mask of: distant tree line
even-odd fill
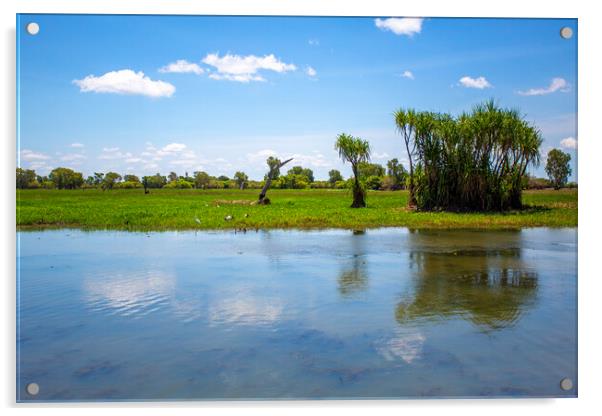
[[[351,164],[352,176],[346,180],[339,170],[330,170],[328,180],[316,180],[312,170],[299,165],[293,166],[284,174],[279,171],[291,161],[270,156],[266,161],[269,170],[262,181],[249,180],[248,175],[238,170],[231,179],[225,175],[214,177],[200,170],[180,177],[175,171],[164,177],[159,173],[141,178],[132,174],[121,175],[115,172],[95,173],[85,179],[81,173],[68,168],[58,167],[45,176],[36,175],[34,170],[17,168],[16,188],[76,189],[96,188],[104,190],[144,188],[145,194],[156,188],[195,189],[261,189],[258,203],[269,203],[266,193],[270,187],[278,189],[351,189],[353,196],[352,208],[366,207],[366,190],[409,190],[409,205],[422,210],[452,210],[499,211],[522,208],[522,190],[551,187],[577,186],[566,182],[571,174],[570,155],[556,148],[547,154],[545,170],[549,179],[530,177],[527,172],[528,166],[539,166],[542,134],[516,110],[500,108],[492,100],[456,117],[447,114],[401,109],[394,113],[395,124],[402,138],[401,145],[407,155],[408,169],[396,158],[389,160],[385,166],[371,162],[371,149],[368,140],[342,133],[337,137],[334,147],[343,162]]]
[[[48,176],[38,176],[34,170],[17,168],[16,173],[16,187],[20,189],[85,189],[94,188],[106,190],[119,189],[135,189],[139,188],[154,189],[162,188],[173,189],[261,189],[267,177],[262,181],[250,180],[247,174],[241,171],[236,171],[232,178],[224,175],[218,176],[212,176],[202,171],[194,172],[191,176],[187,171],[183,177],[172,171],[166,176],[159,174],[139,177],[133,174],[120,174],[116,172],[96,172],[84,179],[83,174],[68,168],[59,167],[51,171]],[[340,171],[334,169],[328,172],[328,180],[316,180],[311,169],[300,166],[293,166],[285,174],[275,171],[272,180],[271,187],[277,189],[346,189],[352,187],[352,178],[345,180]],[[397,159],[392,159],[387,164],[387,169],[383,165],[368,162],[360,164],[360,176],[362,181],[366,183],[369,189],[378,190],[393,190],[404,189],[407,173]]]

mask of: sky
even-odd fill
[[[465,19],[382,17],[339,18],[318,17],[19,15],[17,24],[18,166],[35,169],[38,174],[48,174],[54,167],[68,167],[88,175],[110,171],[140,175],[202,172],[232,177],[235,171],[244,171],[252,179],[264,178],[267,157],[294,158],[290,165],[313,169],[316,179],[326,179],[330,169],[339,169],[346,177],[351,175],[351,167],[340,161],[333,147],[337,135],[344,132],[370,141],[373,162],[384,164],[393,157],[407,164],[402,139],[395,128],[393,112],[401,107],[459,114],[490,98],[501,106],[516,108],[543,132],[542,165],[530,173],[544,177],[545,154],[554,147],[571,153],[572,180],[577,180],[577,23],[575,19]],[[32,21],[40,25],[37,35],[29,35],[24,28]],[[560,35],[561,27],[572,27],[574,37],[564,40]]]

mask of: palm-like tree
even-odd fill
[[[337,138],[335,145],[335,150],[337,150],[341,159],[350,163],[351,164],[354,177],[353,190],[353,202],[351,206],[353,208],[366,207],[365,196],[365,191],[359,179],[359,172],[358,165],[363,162],[369,162],[371,150],[368,141],[342,133]]]
[[[413,136],[415,132],[416,122],[416,112],[411,109],[408,110],[400,109],[394,113],[396,126],[402,135],[409,160],[409,194],[410,192],[409,202],[410,206],[416,206],[416,202],[414,184],[414,164],[413,157],[415,150],[415,143],[413,139]]]
[[[502,210],[521,207],[522,180],[529,165],[538,165],[540,156],[539,151],[542,141],[540,130],[527,122],[518,110],[500,108],[491,100],[474,107],[472,111],[456,117],[450,115],[401,109],[394,113],[395,123],[404,140],[410,168],[410,205],[426,210],[437,209],[468,210]]]

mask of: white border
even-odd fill
[[[459,415],[503,415],[528,412],[550,415],[588,414],[600,409],[599,377],[601,373],[600,356],[602,350],[600,330],[602,278],[597,269],[600,224],[599,215],[602,190],[600,184],[602,165],[600,161],[602,137],[600,126],[602,93],[599,80],[602,76],[599,41],[602,37],[600,14],[595,8],[595,2],[561,1],[551,0],[537,3],[520,0],[506,0],[499,2],[459,0],[442,1],[424,0],[410,2],[375,0],[354,3],[349,0],[219,0],[214,1],[154,0],[2,0],[0,4],[2,32],[2,51],[0,67],[3,97],[0,103],[2,158],[2,235],[0,250],[3,268],[2,309],[2,374],[0,378],[1,403],[11,415],[18,407],[21,414],[43,409],[50,414],[80,414],[85,407],[86,413],[101,414],[123,408],[132,414],[198,413],[203,412],[237,414],[244,410],[250,414],[329,414],[334,411],[352,415],[375,411],[385,414],[409,413]],[[343,16],[363,15],[376,16],[519,17],[579,17],[579,190],[579,399],[449,400],[370,401],[238,402],[186,402],[143,404],[15,405],[15,193],[14,189],[15,155],[15,13],[101,13],[152,14],[324,15]]]

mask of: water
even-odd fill
[[[63,230],[19,233],[17,398],[21,401],[288,398],[369,398],[511,396],[577,396],[576,284],[577,260],[576,229],[530,229],[519,231],[417,231],[390,228],[363,232],[333,231],[197,232],[136,233]],[[32,398],[24,389],[30,381],[40,384],[40,393]],[[566,393],[558,385],[563,377],[571,377],[575,387]]]

